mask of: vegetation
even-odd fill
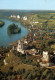
[[[17,80],[17,76],[19,79],[20,80],[55,80],[55,66],[54,68],[52,67],[48,67],[46,68],[40,67],[39,62],[37,60],[37,56],[35,59],[35,56],[22,54],[14,50],[15,51],[11,51],[9,52],[9,50],[8,48],[6,51],[2,46],[0,49],[0,53],[4,53],[4,50],[6,54],[7,53],[9,53],[9,54],[9,56],[4,56],[7,63],[9,64],[5,65],[4,65],[3,61],[4,57],[2,60],[1,58],[0,64],[1,62],[0,67],[1,65],[0,70],[0,79],[3,80]],[[54,56],[53,52],[55,49],[55,12],[50,12],[52,11],[48,12],[43,12],[39,11],[41,12],[35,12],[34,10],[33,14],[31,11],[30,14],[26,14],[27,18],[28,17],[27,21],[22,20],[22,17],[21,19],[21,23],[27,28],[31,30],[31,32],[30,32],[32,40],[30,44],[28,44],[32,46],[32,49],[34,45],[35,49],[40,50],[39,55],[42,56],[41,53],[41,52],[45,50],[45,51],[49,51],[49,56],[53,54],[54,57],[55,55]],[[17,28],[18,26],[14,24],[12,24],[8,26],[13,26],[10,28],[8,28],[8,32],[11,34],[20,33],[16,30],[18,30]],[[51,56],[52,63],[54,60],[54,65],[55,63],[55,56],[53,60]],[[34,22],[40,22],[38,23],[32,23]],[[35,37],[33,36],[34,34],[35,32]],[[22,15],[23,17],[23,14]],[[28,36],[29,38],[29,35]]]
[[[34,34],[36,35],[34,40],[36,41],[35,45],[33,42],[32,46],[33,45],[37,48],[35,49],[43,50],[41,51],[45,50],[49,51],[52,47],[54,51],[55,49],[54,45],[55,47],[55,41],[54,43],[55,39],[55,20],[54,16],[55,18],[55,13],[50,13],[46,11],[46,14],[44,11],[44,13],[40,11],[39,13],[38,10],[35,14],[34,11],[32,15],[31,13],[26,15],[28,17],[27,21],[21,20],[22,25],[23,25],[27,28],[31,30],[31,34],[30,32],[32,39]],[[40,23],[35,23],[35,22],[39,22]],[[50,42],[51,41],[53,42]],[[36,46],[36,44],[37,44],[37,45]]]
[[[8,30],[8,34],[13,34],[20,33],[21,32],[21,28],[18,27],[18,25],[16,25],[13,23],[9,25],[7,29]]]
[[[0,78],[1,80],[9,80],[10,79],[10,80],[17,80],[17,78],[19,78],[19,80],[55,80],[55,69],[43,68],[38,65],[36,65],[37,64],[37,61],[36,62],[34,61],[33,56],[30,55],[30,56],[28,55],[28,56],[23,55],[20,53],[16,51],[11,51],[9,53],[10,56],[8,56],[5,59],[8,64],[7,65],[4,65],[4,63],[2,63],[0,68]],[[34,65],[35,64],[35,65]]]
[[[14,70],[9,68],[9,70],[6,74],[6,72],[4,73],[0,71],[0,79],[3,80],[10,80],[8,79],[12,80],[17,80],[17,76],[18,78],[19,76],[19,80],[55,80],[55,75],[54,71],[44,68],[40,68],[36,67],[37,68],[33,68],[31,71],[30,68],[27,72],[25,68],[19,69],[16,71],[12,71]],[[16,79],[15,79],[15,78],[16,78]]]
[[[0,21],[0,27],[3,27],[4,23],[3,21]]]

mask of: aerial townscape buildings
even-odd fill
[[[49,51],[45,50],[47,51],[42,51],[42,54],[39,49],[38,50],[34,47],[31,45],[30,46],[31,41],[32,43],[35,42],[35,33],[33,36],[33,40],[29,34],[29,38],[28,36],[26,37],[24,38],[26,39],[18,40],[16,47],[15,46],[15,45],[12,46],[14,51],[15,50],[16,50],[20,53],[24,55],[25,53],[27,57],[27,55],[32,55],[37,57],[37,61],[39,61],[40,66],[46,67],[54,65],[54,63],[52,63],[50,59],[52,58],[50,57],[54,57],[54,56],[50,54],[49,56]],[[39,54],[41,53],[41,55]],[[39,44],[40,44],[40,43],[39,42]],[[37,45],[37,44],[36,43],[36,45]],[[54,53],[54,52],[53,51],[53,53]]]
[[[20,19],[21,18],[26,21],[28,19],[27,16],[20,17],[20,15],[14,15],[14,14],[9,17],[11,18],[15,18]],[[32,22],[35,23],[39,23],[37,22]]]
[[[27,16],[25,16],[24,15],[23,20],[27,20]]]
[[[55,4],[55,0],[0,0],[0,80],[55,80],[55,6],[54,8]]]
[[[12,15],[9,17],[13,18],[17,18],[20,19],[20,15]]]

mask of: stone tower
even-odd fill
[[[48,51],[43,51],[42,62],[39,64],[44,67],[48,67],[50,65],[49,60],[49,56]]]

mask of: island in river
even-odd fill
[[[4,22],[0,20],[0,27],[3,27],[4,23]]]
[[[9,25],[7,29],[9,35],[19,33],[21,32],[21,28],[19,27],[17,26],[19,25],[17,25],[13,23]]]

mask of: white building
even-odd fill
[[[25,38],[24,43],[27,44],[28,44],[27,40]]]
[[[43,51],[42,63],[41,61],[40,64],[42,67],[48,67],[50,64],[49,60],[49,56],[48,51]]]
[[[27,16],[25,16],[24,15],[23,20],[27,20]]]
[[[9,58],[9,54],[8,52],[8,56]]]
[[[42,57],[43,60],[48,62],[49,60],[49,56],[47,51],[43,51],[43,59]]]
[[[8,64],[4,58],[4,62],[3,60],[5,66],[6,65]]]
[[[17,15],[17,18],[20,19],[20,15]]]
[[[36,36],[35,32],[34,34],[34,38]]]
[[[31,50],[26,50],[26,54],[27,53],[31,55],[35,55],[37,53],[36,49],[29,49]]]
[[[38,22],[32,22],[35,23],[40,23]]]
[[[52,52],[55,54],[55,51]]]
[[[16,18],[16,16],[14,15],[9,16],[12,18]]]
[[[17,51],[22,53],[23,54],[24,54],[23,45],[20,40],[18,42]]]

